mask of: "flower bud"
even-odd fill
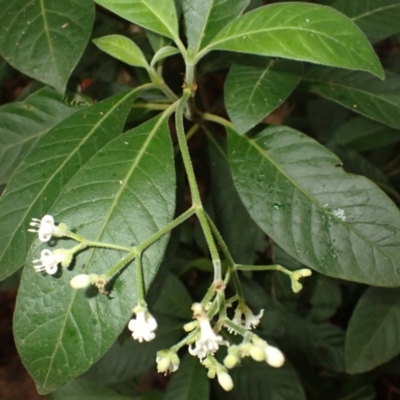
[[[265,350],[265,358],[267,363],[271,366],[277,368],[281,367],[284,364],[285,360],[283,353],[277,348],[273,346],[268,345],[266,349]]]
[[[223,362],[226,368],[231,369],[235,367],[240,361],[240,359],[236,356],[232,354],[228,354],[225,358]]]
[[[70,282],[70,286],[75,289],[83,289],[87,287],[91,284],[91,281],[89,275],[85,274],[79,274],[72,278]]]
[[[256,361],[261,362],[265,360],[265,352],[263,349],[256,345],[252,345],[250,348],[249,352],[251,357]]]
[[[225,391],[229,391],[233,389],[233,382],[231,377],[228,373],[224,371],[219,371],[221,372],[217,372],[217,377],[218,381],[221,386]]]

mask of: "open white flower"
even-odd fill
[[[260,319],[262,318],[264,312],[263,308],[256,316],[248,306],[238,306],[233,317],[232,322],[248,330],[256,327],[260,323]],[[228,328],[228,332],[238,334],[235,330],[231,328]]]
[[[133,339],[137,340],[140,342],[146,341],[148,342],[154,339],[155,335],[154,331],[156,330],[157,326],[157,322],[153,316],[145,309],[139,309],[141,310],[135,311],[136,317],[131,319],[128,324],[128,330],[132,331],[132,335]]]
[[[157,369],[159,373],[164,373],[166,376],[168,373],[172,373],[174,372],[178,369],[180,362],[179,358],[176,353],[169,350],[162,350],[157,353],[156,361],[157,365]]]
[[[211,326],[209,319],[205,317],[201,317],[203,318],[198,318],[200,329],[200,337],[196,340],[194,349],[191,345],[189,348],[189,353],[192,355],[197,356],[201,359],[205,358],[209,354],[214,354],[218,350],[220,345],[224,343],[223,338],[220,336],[215,334]]]
[[[53,252],[48,249],[41,250],[41,255],[40,259],[34,260],[33,259],[33,263],[39,264],[34,266],[35,272],[40,272],[44,271],[48,274],[52,275],[56,273],[58,269],[58,264],[65,262],[66,258],[70,258],[69,253],[65,250],[61,249],[55,250]]]
[[[35,229],[28,229],[29,233],[30,232],[38,233],[39,239],[40,241],[45,242],[49,241],[52,236],[61,237],[67,233],[68,229],[65,224],[61,224],[57,226],[55,225],[54,218],[50,215],[46,215],[41,219],[33,218],[31,222],[30,221],[30,226],[37,228]]]

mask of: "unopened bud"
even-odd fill
[[[236,356],[232,354],[228,354],[225,358],[223,362],[226,368],[231,369],[233,368],[239,363],[240,359]]]
[[[217,377],[218,381],[221,386],[225,391],[229,391],[233,389],[233,382],[231,377],[227,372],[223,371],[217,373]]]
[[[251,357],[256,361],[261,362],[265,360],[265,351],[260,347],[256,345],[252,345],[250,348],[249,352]]]
[[[268,345],[266,349],[265,350],[265,358],[267,363],[271,366],[277,368],[281,367],[284,364],[285,360],[283,353],[277,348],[273,346]]]
[[[89,275],[85,274],[79,274],[72,278],[70,282],[70,286],[75,289],[83,289],[87,287],[91,284],[91,281]]]

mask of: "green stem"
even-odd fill
[[[227,318],[223,321],[223,322],[225,326],[226,326],[231,329],[232,329],[241,335],[244,336],[248,334],[248,330],[236,324]]]
[[[163,236],[188,218],[195,213],[195,209],[192,207],[178,217],[172,221],[159,231],[157,232],[148,239],[139,245],[133,248],[128,255],[112,268],[105,274],[108,280],[127,264],[140,254],[152,244]]]
[[[86,241],[86,239],[83,243],[90,247],[104,248],[118,250],[128,252],[132,251],[133,247],[128,247],[111,244],[99,242],[91,241]]]
[[[176,126],[178,141],[183,160],[186,173],[188,178],[189,186],[192,198],[193,205],[196,207],[202,208],[202,205],[192,164],[185,136],[185,133],[183,123],[183,116],[186,104],[188,99],[191,95],[190,89],[185,89],[183,95],[183,96],[180,100],[176,110],[175,117]]]
[[[144,279],[143,276],[142,257],[142,253],[139,253],[136,258],[135,260],[136,264],[136,273],[138,301],[138,302],[141,306],[146,307],[145,298]]]
[[[203,208],[196,208],[196,214],[198,218],[204,234],[206,239],[207,244],[209,248],[213,264],[214,270],[214,282],[221,281],[222,279],[222,274],[221,263],[218,251],[206,216],[205,212]]]
[[[201,116],[203,120],[210,121],[214,122],[229,128],[234,129],[234,125],[229,121],[225,119],[214,114],[208,113],[202,113]]]
[[[132,106],[132,108],[141,108],[155,110],[165,110],[172,104],[166,103],[168,104],[152,103],[134,103]]]
[[[259,271],[279,271],[286,274],[290,276],[292,275],[293,271],[287,269],[282,266],[277,264],[275,265],[264,265],[260,266],[256,265],[243,265],[237,264],[236,267],[237,270]]]
[[[157,73],[154,69],[149,67],[147,70],[148,73],[153,85],[164,93],[172,102],[176,102],[178,99],[177,95],[173,92],[165,82],[162,76]]]

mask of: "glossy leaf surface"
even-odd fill
[[[348,373],[360,373],[368,371],[388,361],[400,353],[400,344],[398,340],[400,333],[400,290],[371,287],[361,297],[351,317],[346,336],[346,365]]]
[[[180,0],[186,26],[186,34],[188,41],[188,46],[196,52],[201,48],[207,45],[211,40],[225,25],[239,17],[245,9],[249,3],[249,0],[205,0],[201,1],[195,0]]]
[[[264,57],[254,56],[243,56],[232,66],[226,80],[224,88],[224,98],[228,114],[238,133],[242,134],[249,130],[253,127],[285,101],[298,84],[302,73],[302,64],[283,59],[279,60]]]
[[[210,50],[224,50],[268,56],[272,56],[304,61],[331,66],[368,71],[383,78],[383,71],[378,59],[368,41],[356,25],[342,14],[333,9],[327,7],[304,3],[293,2],[273,4],[257,9],[246,14],[227,25],[209,44],[205,49]]]
[[[72,106],[65,101],[62,96],[50,88],[43,88],[33,94],[23,101],[7,104],[0,107],[0,183],[6,183],[15,169],[41,136],[43,135],[62,120],[80,109],[80,107]]]
[[[95,0],[95,2],[125,19],[164,36],[171,38],[178,38],[178,26],[177,15],[175,5],[173,0],[165,0],[161,1],[157,0]]]
[[[115,58],[119,60],[132,66],[142,67],[144,68],[148,67],[147,62],[142,52],[138,46],[130,39],[124,36],[114,34],[116,35],[110,35],[95,39],[93,41],[98,48]]]
[[[32,218],[40,218],[50,210],[63,188],[72,178],[84,163],[89,159],[103,146],[119,134],[122,130],[131,104],[135,96],[131,91],[114,96],[104,101],[77,112],[60,123],[39,140],[35,148],[24,160],[17,169],[0,201],[0,217],[2,221],[0,228],[0,280],[5,278],[23,265],[29,248],[34,240],[34,235],[28,233],[29,223]]]
[[[360,0],[356,1],[338,0],[332,4],[332,7],[343,13],[353,20],[363,31],[372,42],[376,42],[384,39],[400,31],[399,21],[400,17],[400,4],[398,0]]]
[[[164,400],[209,400],[209,380],[207,377],[207,370],[202,366],[197,357],[186,354],[181,361],[179,368],[172,376],[165,394]]]
[[[78,273],[104,273],[120,261],[123,255],[119,251],[104,249],[81,252],[75,259],[74,268],[64,269],[60,277],[44,276],[34,272],[30,266],[24,269],[14,320],[14,330],[18,349],[25,366],[33,377],[41,393],[46,393],[66,383],[87,369],[110,348],[126,325],[137,301],[135,265],[131,264],[118,276],[112,286],[112,296],[100,296],[95,290],[77,291],[69,287],[69,280]],[[50,211],[56,221],[62,221],[82,235],[93,240],[128,246],[141,243],[172,220],[175,209],[175,178],[171,142],[166,118],[161,115],[118,137],[96,153],[79,171],[63,192],[58,201]],[[165,236],[142,254],[144,281],[147,288],[152,282],[162,258],[169,237]],[[40,250],[34,245],[27,259],[28,263]],[[67,247],[72,246],[65,241]]]
[[[253,218],[265,232],[287,252],[305,265],[329,276],[381,286],[400,286],[400,215],[398,210],[388,197],[374,184],[365,178],[345,173],[340,166],[340,160],[332,153],[317,142],[298,131],[283,126],[264,129],[254,138],[241,137],[229,129],[229,158],[235,185],[244,204]]]
[[[54,87],[60,92],[64,92],[69,76],[80,58],[88,42],[91,33],[94,16],[94,8],[92,0],[65,0],[61,1],[43,0],[12,0],[0,0],[0,9],[0,53],[10,65],[31,77]]]
[[[363,151],[374,149],[395,143],[400,140],[400,130],[390,128],[386,125],[380,123],[361,116],[359,117],[353,118],[341,126],[335,131],[334,136],[335,141],[340,145],[349,149],[362,152]]]
[[[334,101],[356,112],[396,129],[400,129],[400,76],[390,71],[385,71],[386,77],[384,81],[365,73],[339,70],[335,69],[314,66],[307,69],[303,76],[303,80],[307,85],[308,90],[330,100]]]

